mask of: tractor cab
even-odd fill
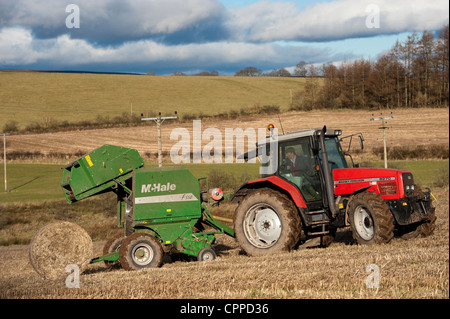
[[[326,191],[325,182],[326,184],[323,167],[323,153],[321,147],[320,139],[321,129],[309,129],[276,136],[272,135],[258,142],[258,148],[265,150],[265,158],[260,158],[261,163],[266,169],[262,171],[262,177],[267,178],[271,176],[276,176],[296,186],[309,210],[314,210],[324,206],[324,195]],[[340,143],[341,130],[326,129],[324,140],[328,165],[331,172],[335,169],[346,168],[348,167],[344,152]]]

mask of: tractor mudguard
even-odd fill
[[[366,186],[368,187],[364,187],[359,189],[355,191],[351,194],[353,196],[360,193],[367,191],[372,187],[374,186]]]
[[[242,185],[233,195],[231,198],[231,201],[237,200],[238,197],[244,196],[250,191],[257,189],[266,188],[270,188],[283,191],[289,195],[294,202],[297,207],[307,208],[306,204],[296,186],[284,180],[277,176],[271,176],[257,180],[251,181]]]

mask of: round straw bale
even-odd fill
[[[81,274],[87,268],[93,256],[93,244],[92,240],[85,230],[79,226],[75,224],[67,222],[56,222],[43,227],[34,236],[30,245],[30,261],[37,273],[46,279],[54,280],[65,277],[69,275],[66,271],[67,265],[77,265]]]

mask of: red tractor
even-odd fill
[[[341,143],[341,130],[311,129],[276,136],[277,143],[271,143],[273,135],[257,143],[257,149],[263,149],[268,159],[266,166],[272,168],[260,179],[251,181],[241,186],[232,196],[232,200],[238,203],[234,218],[234,230],[238,242],[248,255],[254,256],[270,254],[282,251],[290,251],[298,245],[313,242],[326,247],[333,240],[337,229],[350,226],[354,239],[360,244],[379,244],[388,243],[395,235],[406,239],[431,235],[435,228],[435,211],[432,202],[430,189],[423,191],[414,184],[413,176],[410,172],[394,169],[360,168],[358,164],[349,169]],[[257,156],[255,152],[244,155],[247,159]],[[359,134],[359,139],[363,148],[363,137]]]

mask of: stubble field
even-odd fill
[[[224,150],[225,129],[252,128],[257,132],[257,128],[265,128],[271,123],[277,127],[280,135],[283,131],[290,132],[311,128],[321,128],[324,124],[331,128],[342,129],[344,136],[352,134],[363,133],[365,140],[366,155],[368,160],[375,159],[371,155],[371,148],[383,146],[382,140],[381,121],[369,121],[373,116],[378,117],[380,112],[342,110],[343,111],[289,112],[280,114],[281,123],[276,115],[249,116],[234,120],[222,120],[206,119],[201,122],[201,133],[210,128],[216,128],[220,131]],[[156,125],[152,122],[145,126],[61,132],[38,134],[15,135],[8,137],[8,150],[12,152],[17,151],[39,151],[45,154],[51,154],[55,152],[72,153],[80,152],[87,153],[105,144],[112,144],[136,149],[142,154],[150,153],[154,155],[157,151],[157,142]],[[394,118],[387,123],[393,127],[386,132],[388,147],[396,146],[437,145],[448,146],[449,128],[449,108],[426,108],[424,109],[401,109],[393,112]],[[192,144],[193,134],[193,121],[184,122],[168,121],[162,124],[163,151],[168,154],[173,145],[182,138],[176,136],[174,141],[169,140],[171,133],[178,128],[184,128],[189,131]],[[205,136],[202,145],[208,144],[212,138]],[[354,141],[352,150],[358,149],[358,143]],[[253,149],[253,145],[248,146],[246,141],[245,149]],[[342,143],[346,148],[349,139]],[[192,146],[191,151],[195,151]]]
[[[44,281],[33,269],[28,259],[28,246],[0,247],[0,298],[218,298],[388,298],[449,298],[449,207],[448,188],[435,189],[437,225],[434,235],[427,238],[419,238],[406,241],[396,238],[387,245],[361,246],[353,243],[347,231],[338,232],[335,242],[327,248],[300,249],[289,253],[283,253],[266,257],[250,257],[243,255],[235,241],[229,237],[220,234],[215,248],[219,257],[213,262],[177,261],[169,256],[164,257],[165,262],[161,268],[129,272],[121,269],[107,270],[103,264],[92,264],[80,278],[80,288],[66,288],[65,280],[55,281]],[[366,272],[366,268],[373,263],[379,267],[379,288],[367,288],[366,281],[371,272]],[[95,245],[95,252],[100,255],[103,243],[98,241]]]

